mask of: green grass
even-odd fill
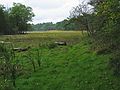
[[[67,41],[67,43],[71,44],[75,43],[81,38],[80,35],[81,37],[81,32],[77,31],[68,31],[70,32],[64,31],[47,31],[49,32],[34,33],[32,33],[24,35],[12,35],[0,36],[0,41],[7,41],[7,42],[9,41],[13,43],[14,43],[15,46],[18,47],[22,45],[23,46],[31,45],[31,46],[35,47],[39,44],[44,44],[48,43],[47,44],[52,42],[53,43],[55,41]]]
[[[108,65],[109,61],[109,56],[111,55],[96,55],[96,53],[92,51],[90,51],[90,47],[88,43],[87,45],[85,40],[80,37],[82,37],[80,32],[46,32],[44,33],[33,33],[25,35],[5,36],[0,36],[3,38],[0,38],[2,40],[7,40],[7,38],[12,37],[8,41],[14,42],[15,46],[19,46],[23,47],[28,45],[33,46],[30,51],[32,52],[31,56],[36,62],[36,72],[34,72],[31,63],[27,61],[28,60],[24,58],[21,56],[26,54],[30,52],[23,53],[19,53],[17,54],[19,58],[19,59],[23,65],[24,66],[22,75],[19,76],[16,81],[17,87],[13,89],[18,90],[68,90],[120,90],[120,78],[113,75]],[[52,43],[55,41],[59,41],[59,40],[63,41],[67,41],[68,45],[66,46],[58,46],[54,48],[50,49],[46,46],[44,46],[45,44],[40,47],[39,48],[42,53],[40,55],[41,65],[42,66],[38,67],[37,62],[37,54],[38,44],[42,44],[45,43],[47,44]],[[21,42],[17,42],[17,40],[21,40]]]

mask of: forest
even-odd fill
[[[12,7],[8,8],[7,9],[4,5],[0,5],[0,90],[120,90],[120,0],[90,0],[86,3],[87,2],[80,3],[69,11],[70,15],[65,19],[61,21],[55,23],[51,22],[46,22],[35,24],[31,23],[32,19],[35,15],[32,8],[21,3],[13,3]]]

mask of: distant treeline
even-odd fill
[[[79,30],[80,29],[79,25],[74,22],[72,22],[68,19],[66,19],[60,22],[55,23],[55,24],[51,22],[43,23],[36,24],[34,25],[33,23],[32,27],[33,25],[33,30],[36,31],[42,31],[55,30],[68,30],[66,31],[73,30]]]
[[[32,17],[34,17],[34,13],[32,12],[32,8],[30,7],[25,7],[27,6],[20,4],[22,3],[13,3],[13,6],[10,8],[6,8],[2,5],[0,5],[0,34],[17,34],[24,33],[26,31],[31,30],[32,27],[30,26],[32,25],[27,22],[32,21]]]

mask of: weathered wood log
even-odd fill
[[[20,48],[13,48],[13,51],[24,52],[24,51],[28,51],[30,48],[30,46],[29,46],[25,48],[18,47]]]
[[[53,43],[56,43],[54,44],[66,46],[68,44],[64,41],[57,41]]]

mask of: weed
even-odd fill
[[[11,80],[13,84],[14,88],[16,86],[15,82],[16,78],[16,70],[15,65],[17,65],[15,59],[15,54],[12,50],[12,46],[14,45],[9,44],[11,45],[6,45],[5,43],[1,43],[0,46],[0,55],[1,59],[0,62],[1,60],[0,65],[2,65],[1,70],[4,80],[4,81],[8,81]]]

